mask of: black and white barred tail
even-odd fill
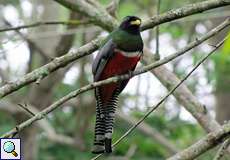
[[[112,139],[113,127],[115,115],[115,113],[117,105],[119,93],[119,90],[114,91],[112,98],[105,104],[102,103],[100,92],[98,87],[95,89],[96,105],[96,117],[95,132],[94,145],[92,150],[92,154],[93,153],[97,154],[106,152],[107,153],[111,153],[112,151]]]

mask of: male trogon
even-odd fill
[[[119,27],[112,32],[105,41],[99,51],[99,52],[94,60],[92,67],[92,71],[94,76],[94,82],[106,79],[113,76],[124,74],[128,73],[134,70],[143,53],[143,42],[141,37],[140,32],[141,19],[137,17],[133,16],[126,16],[122,22]],[[93,147],[92,152],[97,154],[105,152],[108,153],[112,152],[112,135],[115,112],[119,95],[125,87],[129,80],[125,80],[114,83],[112,83],[95,88],[96,108],[95,138]]]

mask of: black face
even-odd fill
[[[121,27],[121,29],[133,34],[139,34],[140,32],[141,19],[135,16],[128,16],[126,17],[125,17],[119,27],[120,29]]]

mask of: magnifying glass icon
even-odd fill
[[[10,153],[15,157],[19,156],[18,155],[16,151],[15,150],[15,146],[13,142],[9,141],[8,141],[4,143],[3,146],[3,150],[8,153]]]

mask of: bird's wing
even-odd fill
[[[104,68],[108,61],[114,54],[114,50],[116,46],[116,45],[111,38],[109,41],[108,39],[108,43],[107,41],[104,46],[99,50],[99,52],[96,57],[94,61],[92,66],[92,70],[94,77],[94,81],[98,81],[101,74]]]

